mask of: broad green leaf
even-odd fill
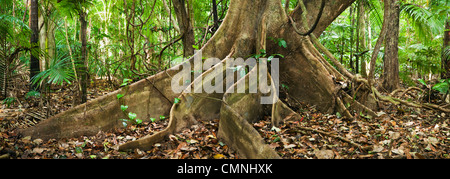
[[[129,112],[128,115],[129,119],[133,120],[136,119],[137,115],[136,113]]]
[[[119,99],[123,97],[125,95],[121,94],[117,94],[117,99]]]
[[[126,86],[130,83],[128,82],[133,82],[131,81],[133,80],[125,78],[123,81],[123,83],[119,86],[121,87]]]
[[[150,118],[151,121],[154,122],[156,121],[156,118]]]
[[[141,124],[142,122],[142,120],[141,119],[137,119],[135,120],[137,125]]]
[[[179,103],[181,100],[182,99],[176,98],[175,97],[174,104],[175,104]]]
[[[282,47],[287,48],[287,44],[285,40],[284,39],[280,39],[278,43],[280,47]]]
[[[419,82],[424,85],[427,86],[426,82],[424,82],[426,81],[422,79],[418,79]]]
[[[162,115],[160,115],[160,120],[164,120],[166,117]]]
[[[436,90],[443,94],[446,94],[447,93],[450,86],[449,87],[449,83],[443,82],[439,83],[438,83],[431,88],[434,90]]]
[[[124,111],[128,109],[128,106],[126,105],[121,105],[121,110]]]

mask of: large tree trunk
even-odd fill
[[[398,0],[385,0],[385,10],[389,16],[388,16],[386,24],[387,25],[386,29],[385,50],[384,64],[383,83],[383,87],[389,92],[391,92],[399,87],[399,73],[398,50],[399,26],[399,15],[400,11],[399,9],[399,5],[397,4]]]
[[[288,117],[300,117],[283,102],[284,101],[301,101],[315,106],[319,110],[332,113],[340,110],[338,106],[343,106],[338,94],[340,88],[334,80],[343,78],[341,74],[331,67],[312,44],[309,37],[298,35],[283,8],[279,0],[232,0],[226,17],[219,29],[205,46],[186,62],[101,98],[79,106],[46,120],[34,127],[20,131],[21,135],[44,139],[88,135],[94,135],[99,131],[121,126],[119,119],[126,117],[120,109],[120,104],[127,104],[129,110],[135,112],[139,118],[145,121],[160,115],[170,116],[169,126],[161,132],[119,146],[120,150],[139,148],[144,150],[152,148],[152,144],[160,141],[170,134],[203,120],[220,119],[218,136],[225,143],[234,149],[244,158],[279,158],[275,151],[266,145],[261,137],[248,121],[252,122],[263,117],[266,110],[271,110],[274,125]],[[279,69],[277,69],[275,58],[268,67],[265,60],[254,61],[253,67],[250,58],[248,62],[249,73],[245,77],[238,80],[237,74],[227,66],[227,60],[247,57],[259,53],[261,49],[265,49],[267,54],[283,54],[285,58],[279,59]],[[312,33],[318,37],[334,19],[355,0],[326,1],[322,17]],[[310,27],[316,21],[321,5],[321,1],[305,0],[308,23]],[[194,93],[200,85],[207,86],[220,86],[224,86],[211,93]],[[296,24],[302,24],[302,8],[296,8],[291,16]],[[280,83],[290,87],[283,101],[278,98],[278,88]],[[255,76],[259,77],[259,89],[252,94],[249,86],[256,85],[257,80],[252,80]],[[288,48],[281,47],[271,39],[285,39]],[[244,89],[246,93],[236,93],[242,84],[246,84]],[[170,89],[178,84],[184,86],[180,91]],[[120,101],[116,98],[117,94],[126,94]],[[270,74],[262,73],[268,68],[272,69]],[[178,98],[182,101],[174,104],[174,98]],[[178,78],[185,70],[188,75]],[[227,79],[221,74],[234,75]],[[203,68],[194,65],[206,63]],[[269,86],[260,85],[269,82]],[[266,99],[272,102],[264,104]],[[299,26],[300,30],[308,31]]]

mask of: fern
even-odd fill
[[[26,32],[31,32],[30,29],[27,24],[26,24],[19,19],[13,16],[5,14],[1,14],[0,17],[0,35],[3,37],[8,37],[13,38],[14,36],[13,32],[15,27],[13,25],[17,26],[21,28]]]
[[[448,61],[450,61],[450,46],[446,46],[448,47],[444,48],[441,55],[443,60]]]
[[[61,85],[65,82],[71,84],[72,81],[74,81],[75,77],[73,69],[71,64],[70,57],[65,54],[61,54],[51,61],[51,62],[48,69],[39,73],[31,79],[32,83],[34,84],[38,83],[41,87],[44,83],[50,84],[54,84]]]
[[[428,39],[433,39],[433,33],[437,34],[440,30],[443,25],[440,22],[434,14],[427,9],[414,4],[405,4],[401,3],[400,6],[401,12],[406,16],[407,16],[411,23],[416,33],[417,38],[423,43],[428,44],[432,41]]]
[[[375,25],[380,29],[382,28],[383,20],[382,13],[383,15],[383,10],[381,2],[378,0],[359,0],[363,2],[367,10],[368,10],[370,22],[374,22]]]

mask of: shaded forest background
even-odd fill
[[[1,0],[0,13],[0,88],[2,132],[8,137],[7,131],[32,126],[49,117],[88,101],[177,65],[191,57],[196,49],[201,49],[215,33],[226,15],[230,0],[126,0],[122,1],[78,0]],[[396,31],[392,25],[386,31],[385,44],[381,46],[379,54],[373,55],[382,30],[385,8],[384,1],[366,0],[358,0],[342,13],[319,37],[320,42],[352,73],[367,77],[372,65],[374,68],[375,86],[385,93],[398,93],[397,89],[411,89],[403,91],[408,101],[428,102],[445,106],[450,101],[449,94],[450,35],[449,2],[445,0],[389,1],[396,5],[391,14],[398,13],[398,34],[390,34]],[[403,125],[416,126],[409,119],[428,119],[435,122],[427,123],[427,130],[433,130],[436,124],[444,128],[447,132],[440,137],[424,135],[416,138],[423,142],[424,147],[418,150],[420,157],[412,154],[413,158],[420,158],[424,151],[439,151],[436,140],[448,145],[448,117],[446,110],[428,113],[404,107],[385,105],[384,113],[410,117],[397,117],[405,120]],[[179,151],[195,153],[195,145],[204,145],[211,144],[216,153],[204,156],[216,158],[231,158],[235,157],[222,142],[216,141],[214,132],[200,133],[198,139],[189,139],[196,131],[217,125],[217,121],[193,129],[188,133],[170,138],[175,141],[185,138],[184,144],[177,143],[171,144]],[[339,130],[346,131],[353,125],[363,128],[368,124],[347,124],[340,128],[342,113],[332,114],[332,121],[322,125],[321,117],[330,119],[329,115],[315,114],[315,109],[305,107],[305,116],[311,119],[309,125],[329,126],[330,131],[334,130],[333,125],[338,125]],[[267,128],[267,132],[262,134],[274,148],[290,149],[294,147],[289,144],[270,130],[269,123],[256,123],[257,128]],[[149,124],[136,121],[131,127],[133,132],[141,130],[146,131],[163,128],[164,122]],[[287,12],[291,12],[299,5],[296,0],[281,0]],[[83,139],[73,143],[74,154],[80,154],[79,150],[89,144],[89,140]],[[398,140],[403,132],[385,130],[382,134]],[[439,153],[431,155],[438,158],[448,158],[448,146]],[[399,143],[393,155],[407,156]],[[322,158],[322,150],[314,151],[304,156]],[[377,127],[395,127],[400,124],[385,121]],[[376,153],[382,153],[384,149],[377,148],[360,156],[367,156]],[[315,136],[302,139],[315,148]],[[123,131],[125,140],[132,140],[139,137]],[[386,55],[387,48],[397,47],[397,53]],[[285,39],[272,39],[282,46],[286,45]],[[280,84],[283,91],[295,90],[284,84]],[[388,154],[375,156],[389,157],[393,156],[391,147]],[[96,144],[106,150],[110,144]],[[40,145],[42,141],[33,142],[28,139],[28,143]],[[376,58],[375,64],[371,64],[371,56]],[[113,134],[106,134],[100,138],[104,139]],[[287,141],[298,136],[285,137]],[[389,60],[397,63],[386,65]],[[389,16],[390,21],[397,21],[393,17]],[[366,118],[361,114],[355,114],[359,117]],[[394,46],[386,45],[393,41]],[[38,155],[44,151],[37,150]]]

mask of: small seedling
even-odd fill
[[[117,94],[117,99],[119,99],[123,97],[125,95],[121,94]]]
[[[130,79],[125,78],[123,81],[123,83],[119,86],[121,87],[128,86],[130,82],[131,84],[132,80]]]
[[[125,112],[128,108],[128,106],[126,105],[121,105],[121,110]]]

